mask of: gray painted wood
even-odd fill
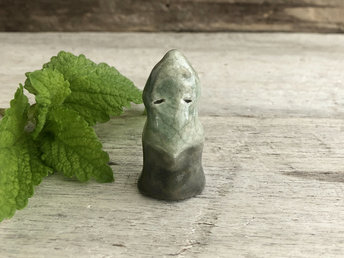
[[[46,178],[36,191],[27,208],[17,212],[13,218],[0,223],[0,257],[200,257],[342,257],[344,252],[344,177],[343,166],[344,124],[343,118],[344,76],[344,37],[339,35],[281,34],[84,34],[15,34],[1,33],[0,38],[0,107],[7,107],[18,83],[24,80],[24,73],[38,68],[59,50],[63,49],[84,54],[98,62],[103,61],[115,66],[142,88],[153,66],[169,48],[180,48],[199,73],[203,86],[203,93],[200,106],[200,118],[205,128],[206,139],[203,162],[207,183],[202,195],[183,202],[169,203],[146,198],[139,194],[136,183],[142,168],[141,134],[145,118],[142,114],[143,106],[138,105],[121,117],[96,126],[96,131],[110,155],[116,179],[116,183],[106,184],[88,183],[82,184],[57,174]]]
[[[80,1],[72,0],[47,1],[43,0],[28,1],[22,0],[0,0],[0,31],[109,31],[185,31],[273,31],[306,32],[344,32],[344,4],[342,0],[172,0],[147,0],[143,1],[137,0],[84,0]]]

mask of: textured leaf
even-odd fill
[[[18,168],[17,159],[16,155],[9,150],[1,148],[0,151],[0,222],[5,218],[9,218],[13,216],[16,210],[16,198],[18,194],[19,190],[18,173]]]
[[[0,221],[13,215],[16,209],[24,208],[27,204],[28,199],[33,195],[33,186],[38,184],[44,176],[46,176],[51,170],[39,161],[39,153],[35,144],[28,134],[23,130],[27,122],[27,114],[29,106],[27,97],[23,93],[22,85],[16,92],[14,100],[11,101],[11,106],[6,112],[5,117],[1,120],[0,127]]]
[[[37,111],[37,122],[36,127],[33,133],[33,137],[37,137],[43,128],[45,123],[47,114],[51,108],[62,104],[65,99],[71,92],[69,88],[69,82],[65,80],[63,76],[60,72],[50,69],[43,69],[31,73],[27,73],[26,76],[28,77],[25,83],[25,88],[31,93],[36,95],[36,105],[35,107]]]
[[[29,106],[27,97],[23,94],[23,90],[22,86],[16,91],[14,99],[10,103],[11,108],[7,109],[4,117],[1,121],[0,126],[0,148],[4,148],[13,146],[22,136],[24,132],[24,128],[27,122],[27,113]]]
[[[52,173],[52,169],[43,164],[39,157],[40,153],[37,146],[30,137],[26,135],[17,145],[14,149],[16,151],[16,155],[18,159],[18,174],[19,190],[17,198],[16,196],[17,209],[23,209],[27,204],[28,198],[32,197],[34,191],[33,186],[38,185],[42,180],[45,177],[50,173]]]
[[[50,111],[48,116],[47,125],[45,132],[47,136],[43,141],[41,148],[43,152],[42,158],[48,165],[70,177],[76,176],[81,181],[87,181],[92,177],[101,182],[113,182],[113,174],[112,170],[108,165],[109,157],[107,153],[102,150],[102,146],[97,137],[94,131],[82,117],[75,111],[65,108],[60,107]]]
[[[62,73],[65,79],[69,81],[72,93],[67,97],[64,103],[66,106],[76,111],[91,125],[97,122],[104,122],[108,121],[111,115],[120,115],[123,111],[123,107],[130,107],[130,102],[138,103],[142,103],[142,94],[140,90],[136,88],[132,82],[118,72],[115,68],[103,63],[97,64],[86,58],[84,55],[76,56],[70,53],[61,51],[57,56],[52,58],[50,62],[42,67],[57,70]]]

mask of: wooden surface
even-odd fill
[[[241,257],[343,257],[344,251],[344,110],[344,36],[336,35],[281,34],[97,34],[17,34],[1,33],[0,38],[0,107],[7,107],[18,84],[24,80],[24,73],[38,68],[61,49],[85,54],[97,62],[104,61],[115,66],[142,88],[152,68],[169,48],[179,48],[189,59],[199,73],[203,86],[200,114],[205,129],[206,139],[203,161],[207,182],[203,195],[177,204],[159,201],[140,196],[136,184],[142,166],[141,134],[145,118],[142,114],[143,106],[139,104],[124,116],[96,126],[96,131],[110,155],[116,182],[109,184],[88,183],[82,184],[57,174],[46,178],[36,191],[27,208],[17,212],[13,219],[0,223],[0,257]]]
[[[179,31],[277,31],[300,32],[344,32],[344,2],[340,0],[172,0],[147,0],[143,1],[137,0],[129,0],[125,1],[119,0],[54,0],[50,1],[42,0],[27,1],[23,0],[0,0],[0,31],[29,31],[33,32],[42,31]]]

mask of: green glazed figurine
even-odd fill
[[[199,120],[198,115],[197,103],[200,96],[200,82],[197,74],[183,54],[176,50],[170,50],[154,68],[151,73],[148,79],[143,92],[143,99],[147,112],[147,120],[143,132],[142,138],[144,159],[143,170],[138,183],[139,190],[146,195],[158,199],[174,201],[186,199],[201,193],[205,185],[205,178],[202,166],[202,155],[204,139],[204,135],[203,128]]]

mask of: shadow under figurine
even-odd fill
[[[200,96],[200,82],[197,74],[185,57],[177,50],[170,50],[163,58],[153,69],[148,79],[143,92],[143,99],[147,112],[147,118],[142,137],[144,159],[143,170],[138,183],[139,190],[144,194],[153,198],[174,201],[186,199],[201,193],[205,185],[205,178],[202,166],[202,155],[204,139],[204,135],[203,128],[198,118],[197,102]]]

